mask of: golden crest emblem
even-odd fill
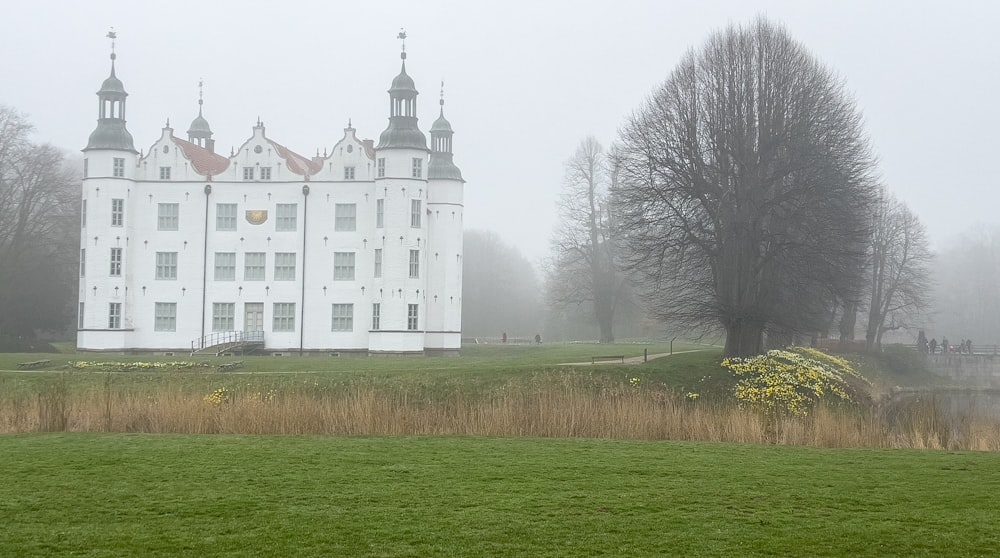
[[[267,221],[268,214],[267,210],[246,210],[246,218],[247,222],[253,225],[260,225]]]

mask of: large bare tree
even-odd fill
[[[812,333],[828,322],[834,300],[856,298],[870,232],[869,217],[876,190],[872,176],[875,165],[857,107],[840,79],[820,63],[782,27],[760,17],[747,26],[732,26],[711,36],[701,48],[689,51],[664,83],[627,122],[622,131],[617,212],[630,249],[629,266],[645,279],[650,309],[665,320],[695,328],[725,330],[727,355],[751,355],[763,351],[765,334],[774,342],[798,333]]]
[[[540,332],[543,314],[541,310],[541,288],[533,266],[516,246],[506,243],[497,233],[490,231],[467,229],[464,234],[462,330],[466,337],[478,336],[499,337],[504,331],[513,336],[531,337]]]
[[[37,329],[62,330],[69,325],[67,317],[73,304],[79,237],[79,196],[74,171],[69,168],[62,152],[49,145],[37,145],[30,141],[31,126],[26,117],[12,109],[0,105],[0,335],[30,337]]]
[[[614,163],[609,159],[600,143],[594,137],[587,137],[581,142],[573,156],[565,164],[565,176],[563,189],[558,205],[560,219],[552,238],[552,258],[547,281],[547,294],[549,305],[558,306],[592,304],[602,343],[614,343],[613,329],[615,310],[628,291],[623,274],[618,269],[617,255],[620,249],[615,237],[616,229],[611,222],[610,197],[617,173]]]
[[[869,351],[876,347],[881,348],[882,336],[888,331],[913,327],[930,300],[930,271],[931,255],[924,226],[908,207],[888,192],[883,190],[874,211],[871,244],[868,317],[866,329],[866,346]]]

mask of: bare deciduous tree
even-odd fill
[[[623,274],[619,271],[616,256],[619,250],[611,220],[609,196],[615,185],[616,170],[598,141],[591,136],[582,141],[574,154],[565,164],[566,172],[564,185],[558,207],[560,220],[553,235],[552,246],[553,259],[548,273],[547,292],[549,304],[555,306],[591,304],[600,332],[600,343],[614,343],[613,325],[616,308],[628,292]]]
[[[540,331],[542,319],[541,304],[541,290],[533,266],[517,248],[504,242],[495,232],[469,229],[464,234],[462,330],[466,336],[478,336],[499,337],[502,332],[529,337]]]
[[[751,355],[763,351],[765,333],[777,339],[818,330],[829,320],[833,300],[855,298],[862,283],[860,273],[870,233],[868,218],[876,189],[872,178],[874,159],[861,125],[861,116],[842,81],[824,67],[780,27],[760,17],[748,26],[730,27],[713,35],[703,47],[689,52],[665,82],[629,120],[621,132],[621,160],[617,212],[630,249],[629,266],[644,278],[650,309],[665,320],[695,328],[726,331],[725,355]]]
[[[884,332],[914,326],[913,320],[928,306],[930,284],[929,267],[931,255],[924,227],[916,215],[890,193],[883,190],[873,212],[872,225],[868,319],[866,329],[866,346],[868,350],[880,346]]]
[[[12,109],[0,106],[0,335],[31,336],[36,329],[65,329],[74,291],[77,248],[79,244],[79,224],[78,195],[73,171],[66,165],[63,154],[52,146],[33,144],[29,138],[32,127],[25,117]]]

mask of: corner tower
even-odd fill
[[[203,99],[203,82],[199,81],[198,115],[192,122],[187,133],[189,142],[205,148],[214,154],[214,139],[212,139],[213,133],[208,122],[204,117],[202,113]]]

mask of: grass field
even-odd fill
[[[0,436],[0,556],[512,556],[991,556],[1000,545],[1000,455],[992,453],[820,449],[699,443],[463,437],[301,437],[47,434]]]

